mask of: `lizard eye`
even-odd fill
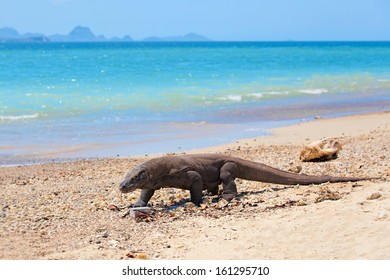
[[[145,179],[147,176],[145,171],[141,171],[143,172],[139,173],[139,178],[141,179]]]
[[[143,170],[142,172],[138,173],[132,177],[132,180],[137,181],[141,180],[146,178],[146,174]]]

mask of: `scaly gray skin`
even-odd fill
[[[213,195],[218,194],[218,187],[222,183],[223,191],[223,197],[228,201],[238,194],[234,179],[238,178],[255,181],[286,185],[293,185],[298,184],[302,185],[319,184],[327,182],[342,182],[366,180],[371,178],[341,177],[300,175],[284,171],[262,164],[234,157],[216,154],[200,154],[198,155],[166,156],[149,160],[136,167],[127,174],[124,180],[120,185],[120,192],[127,193],[141,188],[141,196],[134,206],[146,206],[156,190],[161,188],[172,187],[181,189],[190,190],[191,200],[194,204],[199,205],[202,201],[202,191],[206,190]]]

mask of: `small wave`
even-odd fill
[[[250,96],[253,97],[258,98],[262,98],[272,96],[284,95],[288,95],[290,93],[287,91],[264,91],[266,92],[258,93],[251,93]]]
[[[262,93],[252,93],[251,96],[258,98],[263,98],[264,94]]]
[[[321,94],[329,92],[327,91],[329,90],[322,88],[318,88],[320,89],[308,89],[298,90],[298,92],[308,94],[320,95]]]
[[[18,120],[31,119],[38,118],[39,116],[39,114],[37,113],[33,114],[26,115],[10,116],[1,116],[0,114],[0,121],[9,121]]]
[[[219,99],[224,100],[233,101],[237,102],[241,102],[242,100],[242,96],[240,95],[229,95],[226,97],[222,97]]]
[[[269,91],[271,92],[266,92],[266,94],[271,95],[286,95],[290,93],[287,91]]]

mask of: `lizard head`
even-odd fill
[[[137,168],[132,170],[131,170],[126,176],[124,180],[120,183],[120,191],[124,193],[132,192],[136,189],[141,188],[147,184],[150,178],[149,174],[146,169],[141,168]]]

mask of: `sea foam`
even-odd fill
[[[13,116],[7,115],[9,116],[4,116],[0,115],[0,121],[10,121],[19,120],[32,119],[40,117],[38,113],[34,113],[36,114],[20,115]]]
[[[308,89],[298,90],[298,92],[306,94],[310,94],[319,95],[325,93],[329,92],[327,91],[329,90],[322,88],[318,88],[320,89]]]

